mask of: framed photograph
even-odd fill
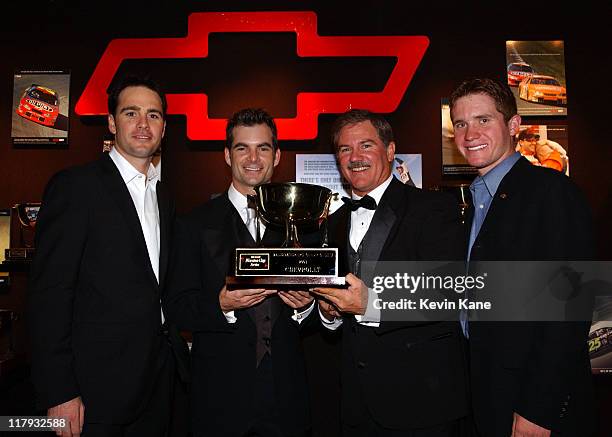
[[[398,180],[407,185],[413,186],[418,188],[422,188],[422,154],[395,154],[395,158],[393,164],[393,174]]]
[[[44,146],[65,147],[68,143],[69,119],[69,92],[70,74],[66,71],[41,71],[23,70],[15,73],[14,78],[11,137],[14,146]]]
[[[442,154],[442,163],[443,175],[471,176],[477,173],[476,169],[468,164],[457,148],[454,141],[454,129],[450,114],[450,109],[448,99],[441,99],[441,132]]]
[[[521,125],[519,132],[516,136],[516,150],[534,165],[552,168],[569,176],[570,167],[567,126],[563,125]]]
[[[333,197],[330,207],[330,212],[337,210],[342,204],[341,197],[345,196],[350,197],[350,190],[348,184],[341,175],[337,165],[335,154],[296,154],[296,182],[320,185],[330,189],[334,193],[338,193],[338,195]],[[393,162],[393,175],[399,180],[404,183],[418,188],[422,188],[422,156],[419,154],[395,154],[395,158]]]
[[[519,114],[523,116],[567,116],[567,98],[564,53],[564,41],[506,41],[506,65],[507,81],[512,89],[516,99]]]
[[[601,296],[595,300],[593,322],[590,329],[588,341],[588,347],[593,375],[603,373],[612,374],[612,299],[608,296]]]

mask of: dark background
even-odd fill
[[[607,124],[610,101],[610,6],[602,3],[550,3],[547,8],[520,2],[487,3],[473,2],[345,1],[238,2],[234,1],[92,1],[81,4],[50,0],[2,7],[0,22],[0,166],[0,208],[8,208],[17,202],[38,201],[50,176],[62,168],[98,158],[107,129],[105,117],[78,117],[73,108],[108,43],[115,38],[186,37],[188,14],[197,11],[310,10],[318,13],[318,35],[427,35],[431,43],[396,112],[387,115],[395,132],[398,153],[422,153],[424,188],[455,181],[441,178],[440,102],[466,77],[487,76],[505,80],[505,40],[564,40],[568,97],[568,116],[555,118],[527,117],[524,124],[559,124],[568,126],[572,179],[584,190],[592,208],[601,259],[612,259],[612,170],[612,157]],[[380,91],[394,63],[392,59],[356,58],[299,59],[295,51],[295,33],[264,34],[212,34],[208,59],[127,61],[119,71],[148,72],[170,93],[207,92],[211,117],[226,117],[243,106],[263,106],[276,117],[294,117],[297,91]],[[69,147],[61,149],[13,148],[10,137],[13,83],[15,69],[70,69],[71,77]],[[230,173],[222,158],[223,142],[192,142],[186,138],[184,116],[169,116],[163,147],[163,177],[176,195],[179,211],[186,211],[228,187]],[[295,173],[295,153],[330,153],[329,131],[334,115],[319,116],[319,136],[311,141],[281,141],[283,155],[274,180],[293,180]],[[27,335],[24,329],[25,274],[14,273],[10,290],[0,295],[0,308],[15,310],[20,318],[12,323],[16,352],[27,352]],[[0,372],[0,414],[16,411],[29,402],[22,387],[16,387],[7,369]],[[612,404],[612,377],[598,376],[597,381],[602,412]]]

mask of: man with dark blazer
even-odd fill
[[[32,378],[40,407],[48,410],[48,417],[68,418],[69,426],[56,433],[66,436],[84,435],[89,436],[163,436],[169,426],[171,395],[175,366],[168,330],[160,304],[167,268],[170,234],[173,218],[173,206],[151,163],[151,157],[159,147],[165,130],[166,99],[156,84],[146,79],[130,77],[117,84],[109,95],[108,127],[115,136],[115,146],[109,154],[94,162],[62,171],[55,175],[46,187],[37,224],[36,251],[30,278],[29,313],[32,347]]]
[[[330,245],[339,247],[340,258],[345,267],[348,289],[318,288],[312,290],[322,298],[319,302],[322,322],[330,329],[342,329],[343,352],[342,365],[342,413],[343,435],[368,437],[385,436],[460,436],[460,419],[467,415],[466,370],[459,323],[454,321],[425,323],[387,321],[375,307],[371,281],[361,267],[367,261],[416,261],[456,259],[459,233],[458,208],[442,194],[422,191],[414,187],[404,185],[392,176],[395,147],[391,126],[383,117],[365,110],[352,110],[339,117],[332,128],[333,140],[341,173],[351,186],[352,199],[345,198],[345,205],[332,215],[329,222]]]
[[[553,170],[532,165],[515,151],[514,137],[519,131],[521,121],[513,94],[507,85],[490,79],[475,79],[462,83],[449,99],[456,145],[468,163],[478,169],[478,175],[470,187],[474,203],[467,229],[469,238],[467,254],[470,265],[478,261],[547,261],[592,259],[594,247],[589,209],[581,192],[565,175]],[[476,428],[480,436],[590,436],[594,429],[592,386],[587,345],[589,322],[482,322],[462,320],[465,335],[469,338],[473,408]]]
[[[225,277],[232,274],[234,249],[238,247],[254,247],[257,239],[254,212],[247,202],[247,195],[252,193],[255,186],[269,182],[280,160],[275,121],[262,109],[246,109],[236,112],[228,122],[225,160],[232,172],[232,182],[227,192],[197,208],[178,222],[170,277],[169,312],[181,329],[193,331],[192,429],[194,436],[252,436],[271,437],[307,435],[310,426],[309,407],[304,364],[300,343],[300,326],[313,310],[314,300],[308,292],[255,289],[227,290]],[[284,233],[260,224],[264,246],[280,246],[284,239]]]

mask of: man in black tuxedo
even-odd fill
[[[365,110],[352,110],[339,117],[332,128],[333,140],[341,173],[350,184],[353,198],[329,218],[330,246],[337,245],[345,269],[350,272],[346,277],[349,289],[316,288],[312,290],[323,298],[319,303],[323,324],[330,329],[342,328],[343,346],[342,371],[342,413],[343,433],[347,436],[454,436],[460,433],[460,418],[467,415],[466,373],[459,322],[420,323],[386,321],[373,305],[374,293],[368,286],[372,278],[362,278],[362,263],[370,261],[412,261],[456,259],[459,233],[458,208],[442,194],[423,191],[403,184],[392,176],[395,147],[391,126],[384,118]]]
[[[94,162],[60,172],[51,179],[45,190],[37,225],[36,243],[37,251],[31,268],[29,313],[32,344],[32,379],[36,389],[38,406],[48,409],[48,416],[68,418],[70,426],[61,432],[62,436],[86,435],[91,436],[163,436],[168,428],[175,363],[170,342],[180,347],[180,338],[170,338],[160,304],[167,266],[173,206],[151,163],[151,157],[159,147],[165,130],[166,99],[156,84],[146,79],[130,77],[117,84],[109,95],[108,127],[115,136],[115,146],[109,154]]]
[[[591,259],[594,247],[589,209],[580,191],[565,175],[553,170],[532,165],[515,151],[514,137],[518,132],[521,121],[512,92],[506,84],[488,79],[475,79],[462,83],[450,97],[450,107],[457,147],[468,163],[478,169],[478,175],[470,187],[474,203],[468,223],[469,239],[467,255],[471,266],[476,261],[542,261]],[[589,436],[593,431],[593,397],[587,343],[590,322],[483,322],[462,320],[465,335],[469,338],[473,408],[476,427],[480,436]]]
[[[193,331],[193,365],[192,410],[194,436],[259,436],[266,437],[307,435],[310,423],[306,380],[298,327],[314,309],[314,299],[308,292],[255,289],[228,290],[225,285],[226,276],[232,273],[234,249],[238,247],[254,247],[257,239],[253,209],[248,206],[247,197],[257,185],[270,182],[281,155],[277,142],[277,133],[274,121],[265,111],[258,109],[245,109],[235,113],[228,122],[225,161],[231,169],[232,181],[227,192],[195,209],[177,224],[175,246],[170,277],[169,312],[181,329]],[[284,233],[261,225],[264,246],[278,246],[284,241]]]

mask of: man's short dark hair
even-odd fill
[[[136,87],[141,86],[147,88],[156,93],[157,93],[160,98],[162,105],[162,115],[165,120],[167,105],[166,97],[157,83],[148,77],[142,77],[131,75],[123,78],[113,84],[108,93],[108,113],[115,117],[120,93],[125,89],[129,87]]]
[[[260,108],[245,108],[234,113],[227,123],[226,128],[226,148],[230,150],[234,139],[233,132],[234,128],[242,126],[253,126],[263,124],[267,125],[270,129],[272,133],[273,148],[275,151],[278,147],[277,132],[277,128],[273,118],[264,110]]]
[[[354,125],[369,120],[376,130],[379,138],[386,147],[394,140],[393,132],[391,126],[385,118],[380,115],[364,109],[351,109],[338,117],[332,125],[332,141],[335,150],[337,150],[339,137],[341,130],[345,127]]]
[[[454,90],[449,99],[449,103],[451,114],[454,106],[458,99],[469,95],[478,94],[488,95],[494,100],[496,108],[503,116],[506,123],[517,113],[517,109],[516,100],[510,88],[507,84],[488,78],[477,78],[465,81]]]
[[[519,141],[528,140],[534,140],[536,139],[536,135],[534,133],[530,132],[527,130],[521,130],[523,131],[519,132],[517,140],[518,139]]]

